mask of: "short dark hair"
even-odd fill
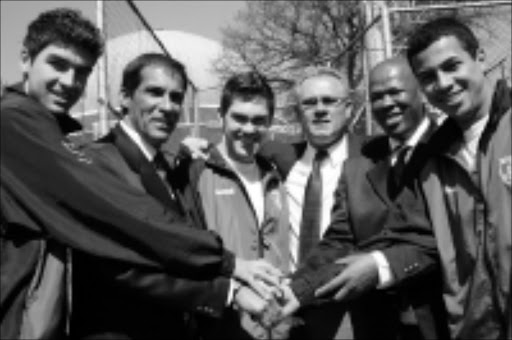
[[[408,41],[407,58],[410,64],[415,56],[427,48],[442,37],[451,36],[455,37],[461,44],[464,49],[475,59],[479,48],[479,42],[475,35],[470,28],[455,17],[439,17],[420,26],[413,32]]]
[[[248,101],[260,97],[266,100],[267,106],[271,119],[273,118],[274,112],[274,104],[275,100],[274,93],[267,80],[263,75],[255,71],[250,71],[243,73],[237,74],[229,78],[222,91],[219,111],[221,116],[224,117],[229,108],[232,104],[235,98],[240,98],[245,101]]]
[[[22,45],[27,49],[29,57],[33,59],[45,48],[51,44],[63,45],[64,46],[78,47],[90,53],[96,61],[103,52],[104,46],[104,42],[99,30],[90,20],[83,16],[80,11],[68,8],[58,8],[41,13],[41,14],[29,24],[27,32]]]
[[[141,80],[141,72],[145,67],[155,65],[162,66],[176,73],[182,80],[184,92],[186,92],[187,88],[188,78],[184,65],[180,62],[165,54],[161,53],[146,53],[140,55],[128,63],[125,67],[123,71],[121,85],[121,90],[130,97],[140,84]]]

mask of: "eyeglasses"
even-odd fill
[[[332,108],[340,106],[348,101],[350,98],[346,97],[342,98],[343,97],[336,97],[325,96],[321,97],[316,97],[306,98],[301,101],[300,102],[300,106],[304,109],[309,109],[313,108],[317,106],[319,102],[321,102],[323,106],[328,108]]]

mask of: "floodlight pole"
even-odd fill
[[[108,102],[106,87],[106,65],[107,51],[105,50],[102,56],[98,60],[97,64],[98,78],[98,98],[97,102],[98,106],[98,125],[94,132],[96,138],[100,137],[104,135],[108,132],[109,127],[108,120],[108,112],[106,107],[106,103]],[[96,0],[96,18],[97,26],[102,33],[104,32],[104,5],[103,0]]]
[[[377,3],[380,9],[380,13],[382,22],[382,35],[384,43],[384,55],[386,59],[391,58],[393,54],[392,47],[392,36],[390,20],[390,12],[387,5],[385,1],[378,1]]]
[[[199,114],[198,110],[199,104],[199,91],[197,90],[198,91],[193,91],[193,101],[192,99],[193,107],[193,119],[192,136],[195,137],[199,137]]]

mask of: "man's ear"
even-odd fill
[[[130,95],[127,94],[126,90],[122,89],[121,88],[120,95],[120,103],[121,111],[125,111],[124,110],[129,107],[131,99]]]
[[[32,62],[32,60],[28,51],[25,47],[23,47],[20,53],[20,63],[22,74],[24,79],[26,78],[29,72]]]
[[[480,64],[484,66],[484,70],[485,69],[486,59],[486,54],[484,50],[485,49],[479,48],[478,49],[476,52],[476,55],[475,60],[480,63]]]
[[[353,99],[351,99],[347,102],[346,106],[346,110],[348,118],[352,118],[355,113],[355,104]]]

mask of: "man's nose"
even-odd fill
[[[382,97],[382,105],[387,108],[395,105],[395,102],[392,96],[388,94],[387,94]]]
[[[164,97],[163,97],[161,102],[160,105],[160,109],[166,113],[168,113],[176,111],[180,109],[181,107],[181,105],[175,102],[170,98],[166,96]]]
[[[453,82],[451,76],[446,74],[445,72],[439,72],[437,76],[437,85],[439,89],[445,89],[451,87]]]
[[[328,114],[328,110],[325,106],[324,104],[319,104],[321,105],[317,105],[314,111],[314,115],[316,118],[320,118],[324,117]]]
[[[63,85],[69,87],[71,87],[77,85],[78,81],[75,70],[71,68],[64,72],[63,72],[59,78],[59,82]]]
[[[248,134],[253,133],[255,133],[257,130],[257,128],[255,124],[250,120],[248,120],[248,121],[243,124],[242,124],[241,128],[243,132]]]

